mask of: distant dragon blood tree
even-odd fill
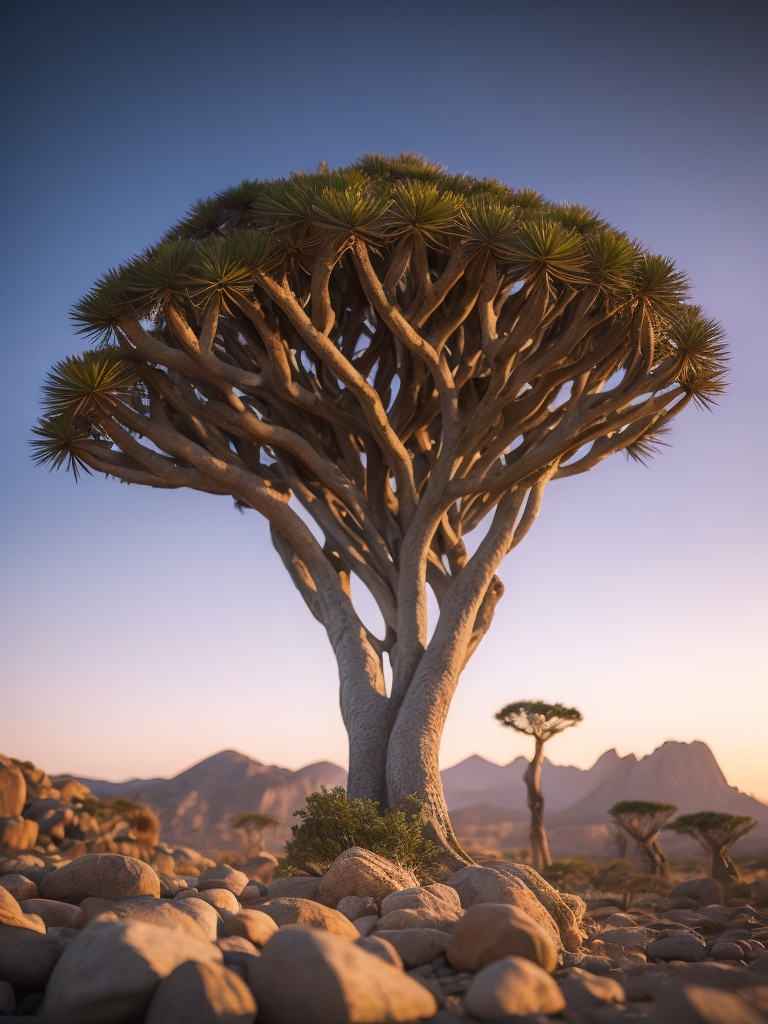
[[[621,801],[610,808],[608,813],[613,817],[617,825],[636,841],[647,861],[651,874],[663,877],[668,876],[670,872],[668,858],[657,842],[661,830],[677,809],[673,804],[645,801]]]
[[[549,704],[539,701],[522,701],[506,705],[494,716],[503,725],[534,739],[534,753],[523,776],[527,791],[527,800],[531,816],[530,834],[532,862],[535,869],[541,871],[552,864],[544,823],[544,798],[541,791],[541,774],[544,756],[544,746],[547,741],[564,730],[581,722],[583,717],[578,709],[557,704]]]
[[[683,815],[668,823],[665,827],[670,830],[688,834],[697,839],[707,852],[709,860],[709,873],[716,880],[739,879],[739,873],[728,851],[731,845],[751,830],[757,823],[755,819],[748,815],[736,815],[709,811]]]
[[[310,611],[324,625],[338,662],[341,710],[349,736],[349,794],[392,806],[407,794],[419,794],[426,835],[443,847],[446,864],[468,861],[451,830],[438,772],[438,751],[449,704],[462,670],[487,631],[504,588],[495,571],[535,521],[547,483],[589,470],[616,451],[644,459],[670,419],[692,401],[709,406],[724,388],[725,353],[721,328],[686,301],[686,280],[670,260],[650,252],[582,206],[551,204],[534,192],[458,175],[410,154],[394,158],[369,154],[351,167],[273,181],[247,181],[195,206],[159,243],[102,278],[74,309],[75,323],[97,346],[56,365],[44,386],[45,414],[35,429],[34,456],[40,464],[97,472],[131,483],[228,495],[268,519],[275,548]],[[382,612],[383,636],[365,627],[351,600],[351,574],[367,588]],[[427,627],[427,588],[436,596],[440,614],[430,639]],[[480,524],[482,539],[470,556],[465,539]],[[297,510],[312,516],[324,539],[318,541]],[[385,683],[385,658],[391,663],[391,690]]]

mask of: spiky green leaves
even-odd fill
[[[117,327],[119,318],[127,312],[131,304],[120,270],[111,270],[100,278],[89,292],[75,304],[71,313],[71,318],[75,325],[77,333],[86,335],[93,340],[104,344],[110,341]]]
[[[509,247],[508,259],[510,272],[521,277],[530,278],[544,273],[552,280],[570,284],[578,284],[584,281],[587,255],[583,240],[577,232],[568,229],[558,222],[545,218],[533,217],[524,221]]]
[[[693,834],[699,833],[706,837],[717,838],[721,842],[729,845],[748,832],[756,825],[756,820],[748,815],[736,815],[720,812],[705,811],[680,816],[665,826],[669,830]]]
[[[674,316],[687,296],[689,286],[686,275],[677,269],[673,260],[656,254],[642,253],[634,263],[632,277],[632,292],[636,300],[650,312],[666,317]]]
[[[683,307],[678,311],[663,347],[664,353],[673,357],[676,364],[676,379],[701,407],[710,407],[725,391],[727,386],[725,378],[728,367],[727,363],[728,357],[724,330],[717,322],[704,316],[700,306],[690,305]]]
[[[356,188],[348,188],[343,190],[326,189],[318,199],[313,208],[313,218],[317,237],[337,236],[342,245],[355,239],[361,241],[373,247],[380,242],[383,236],[383,228],[382,219],[389,205],[386,199],[380,198]]]
[[[436,248],[443,246],[448,238],[456,232],[456,225],[464,204],[463,198],[450,192],[441,192],[436,185],[417,181],[399,182],[391,194],[391,205],[385,220],[389,232],[393,237],[412,236],[421,238],[427,245]]]
[[[108,409],[112,400],[124,398],[131,393],[138,380],[134,366],[123,358],[118,349],[101,349],[86,352],[79,356],[71,356],[57,364],[48,375],[43,386],[43,406],[47,414],[53,416],[80,416],[87,418],[95,411]]]
[[[37,425],[32,428],[34,439],[29,442],[32,450],[32,458],[35,464],[42,466],[47,465],[50,470],[65,469],[72,472],[75,480],[79,480],[79,474],[82,470],[89,475],[90,471],[78,449],[81,444],[91,436],[91,426],[82,418],[64,415],[65,416],[46,416],[38,420]]]
[[[608,812],[612,816],[617,818],[623,815],[648,816],[670,813],[674,813],[677,809],[675,805],[664,803],[645,801],[620,801],[611,807]]]

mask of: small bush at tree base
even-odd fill
[[[422,822],[419,812],[419,801],[414,797],[407,797],[393,808],[380,815],[378,802],[356,798],[348,799],[344,787],[338,786],[330,790],[323,786],[319,792],[310,793],[306,800],[306,807],[294,813],[301,820],[292,829],[293,838],[286,843],[286,856],[280,867],[280,874],[306,873],[314,876],[322,875],[342,852],[353,847],[361,847],[383,856],[399,866],[419,874],[428,873],[428,867],[438,854],[438,847],[422,836]]]

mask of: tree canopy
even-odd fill
[[[458,676],[490,626],[503,588],[495,570],[534,524],[547,483],[585,472],[618,451],[642,461],[654,452],[670,420],[691,402],[708,407],[725,389],[726,354],[722,328],[689,301],[687,280],[672,260],[651,251],[583,205],[552,203],[535,191],[449,172],[415,154],[367,155],[349,167],[297,174],[277,181],[247,180],[199,203],[157,243],[102,277],[72,311],[76,329],[96,346],[57,363],[43,387],[44,414],[33,431],[36,462],[159,488],[188,488],[233,498],[240,509],[254,509],[269,520],[274,546],[310,611],[325,627],[339,666],[341,707],[350,738],[349,794],[391,804],[416,792],[441,833],[450,833],[438,773],[439,739]],[[384,626],[376,631],[362,621],[351,599],[353,574],[376,601]],[[427,598],[430,588],[440,609],[435,629],[428,630]],[[488,518],[491,523],[472,555],[466,537]]]
[[[583,715],[578,709],[560,704],[550,704],[540,701],[521,701],[509,704],[496,713],[495,718],[504,725],[543,742],[567,728],[579,724],[583,719]]]

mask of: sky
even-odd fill
[[[534,530],[500,569],[507,590],[490,632],[464,673],[446,727],[441,757],[444,767],[476,752],[502,764],[528,751],[526,739],[498,726],[492,715],[510,700],[539,698],[580,707],[585,721],[551,742],[551,759],[587,767],[608,747],[643,756],[668,739],[707,741],[731,783],[768,802],[766,609],[765,336],[766,136],[764,54],[768,8],[756,0],[627,4],[611,2],[328,3],[73,3],[8,11],[2,182],[2,484],[0,750],[55,771],[112,779],[173,774],[222,748],[236,748],[263,762],[293,767],[347,757],[334,664],[324,633],[293,590],[256,514],[239,515],[228,498],[123,486],[112,480],[49,474],[31,464],[27,444],[45,372],[59,359],[83,347],[68,321],[69,308],[102,272],[152,243],[195,201],[248,177],[274,178],[324,161],[346,165],[365,152],[418,151],[451,169],[537,189],[553,200],[583,202],[655,251],[673,256],[691,277],[694,299],[725,327],[733,350],[729,392],[712,414],[688,408],[674,423],[670,447],[646,469],[615,455],[589,473],[551,484]]]

